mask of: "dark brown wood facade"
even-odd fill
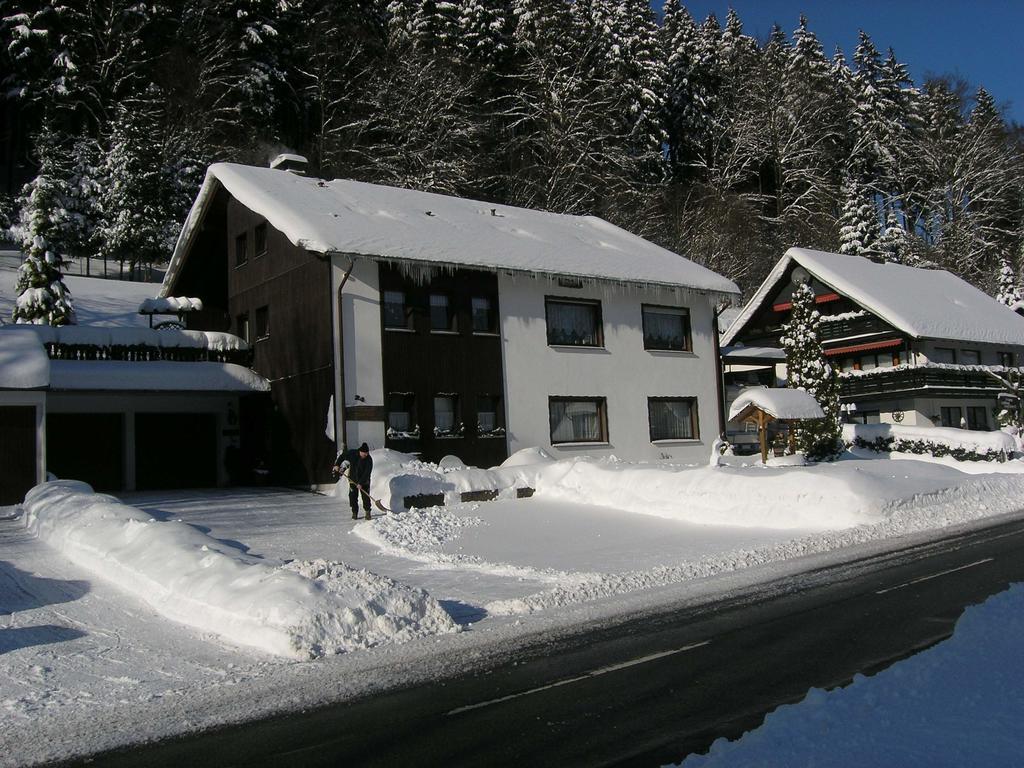
[[[501,340],[497,325],[489,332],[473,331],[472,298],[484,298],[490,301],[494,317],[498,317],[498,279],[494,273],[469,270],[439,271],[425,284],[404,276],[398,268],[384,264],[380,267],[380,287],[382,299],[387,291],[400,291],[405,295],[409,323],[406,329],[388,328],[382,311],[382,349],[385,410],[390,408],[395,396],[412,397],[413,420],[419,432],[417,439],[397,435],[391,429],[385,445],[396,450],[419,454],[423,460],[436,461],[449,454],[457,456],[469,465],[486,467],[495,465],[507,458],[507,448]],[[455,397],[456,424],[462,426],[452,435],[435,435],[434,401],[437,396]],[[446,331],[431,331],[430,294],[447,296],[453,318],[453,328]],[[478,411],[480,398],[496,398],[501,428],[489,434],[480,434]]]
[[[329,401],[333,393],[333,365],[331,305],[331,274],[329,260],[294,246],[283,233],[269,226],[266,221],[232,198],[227,201],[225,241],[226,258],[220,257],[227,274],[227,308],[233,332],[248,339],[254,350],[253,368],[270,381],[273,406],[269,418],[269,437],[249,460],[267,463],[273,483],[308,485],[331,482],[330,471],[335,455],[334,443],[327,438],[324,431]],[[244,239],[246,252],[243,260],[238,257],[240,239]]]

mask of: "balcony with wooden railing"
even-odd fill
[[[905,396],[912,393],[935,395],[966,395],[991,396],[1001,391],[1000,383],[980,366],[913,366],[904,365],[891,368],[879,369],[864,373],[850,372],[839,374],[841,400],[848,402],[868,398],[876,398],[888,396]]]

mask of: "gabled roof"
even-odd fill
[[[722,340],[723,345],[733,344],[737,336],[759,309],[783,287],[780,283],[792,263],[797,263],[815,278],[911,337],[969,342],[1020,345],[1024,344],[1024,318],[978,289],[947,271],[916,268],[890,263],[877,263],[861,257],[791,247],[784,255],[726,332]]]
[[[689,288],[720,295],[738,295],[737,285],[710,270],[596,217],[563,215],[437,194],[346,180],[324,181],[274,169],[225,163],[212,164],[177,242],[164,285],[168,291],[189,252],[191,240],[219,188],[265,219],[298,247],[322,254],[339,253],[433,265],[500,269]]]
[[[743,389],[731,405],[729,415],[730,421],[746,415],[747,410],[756,408],[779,420],[819,419],[824,417],[824,412],[815,398],[804,390],[787,388],[770,388],[755,386]]]

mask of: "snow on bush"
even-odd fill
[[[166,617],[233,642],[291,658],[304,659],[363,648],[389,641],[403,641],[420,636],[457,631],[457,626],[436,601],[423,592],[369,572],[322,560],[277,566],[245,554],[181,522],[162,522],[110,496],[97,494],[84,482],[65,480],[41,484],[28,492],[25,503],[27,529],[78,565],[141,599]]]
[[[1002,431],[972,431],[954,428],[926,427],[880,424],[843,424],[843,439],[847,444],[880,452],[899,452],[931,455],[936,457],[949,456],[961,461],[1004,461],[1014,452],[1016,445],[1014,437]]]

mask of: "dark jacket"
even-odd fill
[[[360,457],[358,449],[352,449],[339,454],[336,460],[335,465],[340,472],[342,463],[347,461],[349,464],[349,479],[354,483],[361,486],[365,490],[369,491],[373,464],[372,458],[369,454],[364,458]]]

